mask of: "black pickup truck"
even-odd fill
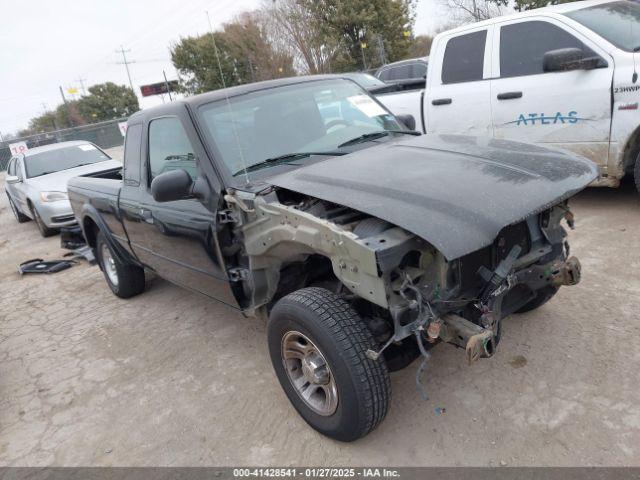
[[[597,177],[593,163],[570,154],[525,144],[464,136],[425,136],[411,130],[412,119],[395,117],[354,82],[333,75],[276,80],[212,92],[135,113],[128,121],[123,168],[70,179],[68,189],[74,213],[112,291],[123,299],[143,292],[146,269],[252,316],[268,316],[268,342],[273,368],[292,405],[314,429],[342,441],[352,441],[372,431],[386,415],[390,399],[389,371],[401,369],[422,356],[418,381],[434,345],[445,342],[464,349],[468,362],[493,355],[499,341],[503,317],[534,309],[548,301],[562,285],[575,285],[580,279],[580,263],[570,255],[563,223],[574,224],[567,200]]]

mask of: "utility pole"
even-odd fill
[[[85,80],[86,82],[86,79],[85,79],[80,76],[77,80],[79,82],[81,89],[83,95],[86,95],[86,91],[84,83]]]
[[[166,88],[168,93],[170,102],[172,101],[172,99],[170,89],[170,85],[169,85],[165,71],[163,69],[163,74]]]
[[[126,57],[126,53],[130,53],[131,49],[125,50],[122,45],[121,46],[120,50],[116,50],[116,53],[121,53],[123,57],[123,62],[116,62],[119,64],[124,64],[126,69],[127,74],[130,86],[130,87],[134,93],[135,94],[136,94],[131,78],[129,69],[128,65],[132,63],[135,63],[135,61],[128,61]]]
[[[386,54],[382,37],[379,33],[377,37],[378,46],[381,65],[385,65],[387,63],[386,58]]]

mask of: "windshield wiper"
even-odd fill
[[[251,165],[233,174],[234,177],[246,172],[250,172],[282,164],[286,164],[288,160],[293,160],[317,155],[328,156],[338,156],[345,155],[347,152],[333,151],[326,151],[322,152],[299,152],[289,153],[266,159],[256,164]]]
[[[340,148],[364,142],[387,136],[392,133],[412,135],[415,136],[419,136],[422,134],[420,132],[412,130],[383,130],[381,131],[373,132],[364,134],[347,141],[337,146]]]

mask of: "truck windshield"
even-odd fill
[[[620,49],[631,52],[640,50],[640,3],[625,0],[602,4],[565,13],[566,16],[580,23],[596,33]]]
[[[199,114],[221,156],[222,161],[231,173],[237,175],[250,167],[272,159],[304,152],[317,152],[313,155],[299,156],[296,163],[326,152],[334,151],[345,142],[365,134],[394,130],[405,130],[392,115],[373,99],[360,87],[352,81],[341,79],[332,79],[304,82],[256,91],[236,96],[206,104],[199,108]]]
[[[89,164],[110,160],[110,158],[100,150],[91,144],[81,144],[72,146],[60,148],[39,153],[27,154],[24,160],[27,178],[31,178],[40,176]]]

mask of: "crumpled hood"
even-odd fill
[[[450,261],[491,244],[502,228],[548,208],[573,195],[584,188],[597,177],[597,168],[592,162],[567,152],[521,143],[488,138],[453,135],[425,135],[387,142],[340,157],[331,158],[271,177],[268,181],[274,185],[355,209],[387,221],[411,232],[431,243]]]
[[[83,166],[60,171],[45,175],[27,179],[27,182],[39,191],[54,191],[67,192],[67,181],[74,177],[122,167],[122,163],[112,159]]]

